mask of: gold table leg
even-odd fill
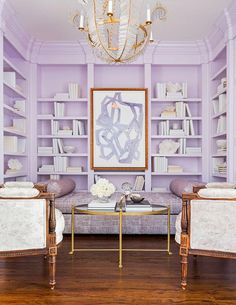
[[[122,268],[122,208],[120,208],[119,215],[119,268]]]
[[[170,207],[168,207],[168,212],[167,227],[168,232],[167,235],[167,251],[170,256],[172,254],[170,250]]]
[[[69,254],[72,254],[70,255],[74,254],[74,205],[72,208],[71,223],[71,252],[70,250]]]

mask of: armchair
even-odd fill
[[[176,223],[176,228],[177,232],[175,241],[180,242],[180,248],[179,252],[181,257],[181,283],[182,289],[186,289],[187,283],[188,255],[200,255],[213,257],[230,258],[236,259],[236,241],[235,237],[236,231],[236,224],[235,220],[236,210],[236,190],[233,190],[228,198],[222,195],[223,199],[219,197],[219,194],[226,192],[217,190],[215,198],[207,198],[199,193],[184,193],[182,197],[182,213]],[[182,235],[178,236],[178,231]]]
[[[56,234],[56,215],[61,216],[59,211],[55,211],[54,194],[46,192],[45,186],[35,185],[34,187],[39,191],[37,196],[33,198],[20,198],[15,196],[11,198],[3,197],[0,193],[0,221],[0,258],[35,255],[49,256],[49,283],[52,289],[54,289],[56,283],[55,279],[57,247]],[[62,230],[63,230],[63,219],[60,218]]]

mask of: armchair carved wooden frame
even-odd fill
[[[197,193],[184,193],[182,197],[182,209],[181,228],[182,230],[181,235],[180,248],[179,253],[181,257],[181,283],[182,289],[186,289],[187,283],[188,257],[188,255],[192,255],[197,256],[199,255],[204,256],[226,258],[231,258],[236,259],[235,242],[233,246],[225,247],[226,242],[221,237],[216,244],[223,242],[223,246],[221,251],[217,250],[213,247],[196,247],[197,243],[192,240],[194,240],[193,236],[196,232],[197,228],[193,229],[193,225],[195,226],[196,222],[192,224],[191,228],[191,222],[193,222],[193,210],[191,206],[195,203],[195,209],[198,208],[197,204],[199,203],[199,208],[202,214],[201,215],[205,214],[205,220],[208,219],[208,216],[211,218],[209,211],[211,209],[211,205],[216,207],[216,209],[220,207],[221,204],[225,204],[226,210],[234,208],[235,212],[236,202],[236,198],[229,199],[223,198],[203,198],[199,197]],[[211,240],[211,237],[209,232],[204,233],[204,229],[201,229],[201,242],[203,246],[207,239],[207,233]],[[205,213],[204,210],[204,205],[206,200],[209,208]],[[219,228],[219,233],[221,228],[216,223],[215,228]],[[236,232],[229,232],[229,234],[236,234]],[[199,222],[201,222],[201,217],[198,218]],[[222,222],[224,218],[222,214]],[[222,249],[226,249],[223,252]],[[206,238],[203,236],[206,235]],[[232,217],[233,220],[233,214]]]
[[[15,257],[37,255],[41,255],[49,258],[49,284],[52,290],[54,288],[56,283],[55,279],[56,265],[56,257],[57,253],[56,236],[55,230],[56,226],[55,207],[55,194],[46,192],[46,187],[42,185],[35,185],[34,187],[38,189],[40,192],[38,196],[34,198],[4,198],[0,197],[0,202],[3,202],[2,206],[4,207],[4,200],[8,200],[8,203],[25,202],[26,204],[28,200],[32,205],[32,200],[36,201],[39,200],[39,206],[41,205],[44,212],[43,216],[44,219],[43,222],[45,225],[44,231],[45,233],[43,237],[44,240],[43,247],[34,247],[21,250],[19,247],[14,248],[10,251],[8,246],[7,251],[4,251],[4,245],[0,251],[0,258]],[[28,241],[30,242],[26,231],[26,245]],[[17,207],[20,208],[20,203]],[[22,223],[25,221],[22,219]],[[40,214],[39,217],[42,217]],[[5,221],[8,222],[8,220]]]

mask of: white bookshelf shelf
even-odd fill
[[[58,156],[67,157],[88,157],[88,154],[86,153],[68,153],[58,154],[52,153],[54,154],[38,154],[38,157],[54,157]]]
[[[151,138],[154,139],[180,139],[184,138],[189,139],[201,139],[202,137],[201,135],[191,136],[177,136],[161,135],[152,135]]]
[[[188,120],[191,120],[200,121],[203,119],[200,117],[181,117],[183,118],[179,117],[152,117],[151,120],[156,121],[164,121],[168,120],[173,121]]]
[[[39,120],[88,120],[88,117],[86,116],[61,116],[61,117],[50,115],[38,115],[37,118]]]
[[[194,173],[192,172],[187,172],[175,173],[171,173],[167,172],[161,173],[152,172],[152,176],[200,176],[203,174],[199,172]]]
[[[96,175],[105,175],[120,176],[132,176],[141,175],[145,175],[145,171],[141,172],[137,172],[133,171],[132,172],[126,171],[117,172],[101,171],[97,171],[93,173]]]
[[[227,88],[225,88],[225,89],[220,92],[221,93],[216,93],[212,98],[212,100],[218,99],[220,95],[227,92]]]
[[[228,112],[225,111],[221,112],[212,116],[212,119],[214,119],[218,118],[223,115],[226,115],[227,113]]]
[[[54,98],[41,97],[36,100],[39,102],[87,102],[88,100],[88,98],[84,97],[76,99],[62,99],[64,100],[60,99]]]
[[[200,98],[195,98],[179,99],[166,99],[156,98],[152,98],[151,101],[154,102],[167,103],[174,102],[178,102],[180,101],[190,103],[198,103],[202,101],[202,99]]]
[[[38,135],[38,138],[43,138],[41,139],[46,138],[44,139],[49,138],[47,139],[54,138],[63,138],[67,139],[65,138],[71,139],[69,138],[76,139],[88,139],[88,135],[75,136],[73,135],[68,136],[62,135]]]
[[[4,56],[3,58],[3,62],[4,68],[3,66],[4,72],[9,72],[11,71],[16,73],[17,78],[22,78],[20,79],[26,80],[26,78],[25,73],[24,73],[17,68],[14,63],[12,63],[9,59]]]
[[[224,77],[225,77],[227,70],[227,65],[225,65],[222,67],[217,71],[215,73],[212,77],[211,80],[212,81],[218,80]]]
[[[25,153],[15,153],[11,152],[13,153],[7,152],[9,153],[4,153],[5,156],[14,156],[23,157],[27,157],[27,154]]]
[[[225,137],[227,136],[227,133],[225,132],[221,132],[223,133],[216,134],[212,136],[212,138]]]
[[[26,118],[26,114],[13,108],[14,107],[11,107],[6,104],[3,105],[3,106],[5,110],[11,113],[21,117]]]
[[[151,157],[160,157],[175,158],[201,158],[202,156],[203,155],[191,154],[192,155],[188,154],[171,154],[173,155],[169,154],[171,155],[165,154],[166,155],[160,154],[152,154]]]
[[[18,98],[26,99],[26,95],[22,92],[16,88],[10,85],[5,82],[3,82],[4,90],[4,94],[5,94],[11,97]]]
[[[86,176],[88,175],[88,172],[78,172],[74,173],[68,172],[39,172],[39,170],[37,174],[40,175],[67,175]]]
[[[27,173],[23,172],[22,173],[10,174],[5,174],[4,177],[5,179],[10,178],[24,177],[27,176]]]
[[[26,137],[26,134],[8,127],[4,127],[4,133],[7,133],[20,136],[22,137]]]

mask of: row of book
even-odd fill
[[[189,105],[187,103],[181,102],[176,102],[175,105],[175,107],[168,106],[165,110],[161,112],[161,117],[166,118],[172,118],[177,117],[179,118],[190,117],[192,116]]]
[[[167,120],[159,122],[158,127],[158,133],[159,135],[178,136],[187,136],[191,135],[193,136],[195,135],[195,131],[194,127],[193,120],[183,120],[182,124],[182,128],[179,128],[175,129],[170,127],[170,123],[169,120]],[[175,122],[174,124],[176,124]]]
[[[223,115],[219,117],[217,121],[217,125],[216,134],[218,134],[226,132],[226,115]]]
[[[177,165],[168,165],[168,158],[166,157],[157,157],[157,156],[153,158],[153,172],[162,173],[179,173],[183,172],[183,168],[181,166]]]
[[[213,160],[213,172],[217,174],[219,174],[226,175],[227,173],[227,164],[224,157],[219,157],[221,158],[215,158],[211,159]]]
[[[213,112],[215,115],[222,112],[226,112],[227,108],[227,95],[225,94],[221,94],[218,99],[214,100],[213,101]]]
[[[44,164],[39,168],[39,172],[45,172],[49,173],[56,172],[63,172],[74,173],[78,173],[83,171],[83,167],[81,166],[68,166],[68,157],[62,157],[58,156],[53,158],[53,164]]]
[[[55,117],[64,116],[65,104],[63,103],[58,102],[54,102],[54,115],[57,116]]]
[[[63,129],[60,129],[59,126],[59,121],[53,120],[51,122],[51,129],[52,135],[61,135],[68,136],[75,135],[73,136],[80,135],[84,135],[86,134],[85,127],[85,122],[81,120],[73,120],[72,127],[72,129],[71,129],[67,127]]]
[[[170,99],[178,99],[187,98],[187,82],[183,82],[178,84],[173,84],[169,82],[168,83],[164,82],[165,83],[157,83],[155,87],[156,95],[157,98]],[[174,90],[168,89],[171,87],[175,87],[176,89]]]
[[[17,153],[22,154],[26,152],[26,139],[19,138],[16,136],[4,136],[4,143],[3,141],[4,148],[4,152],[5,154],[10,153]]]

